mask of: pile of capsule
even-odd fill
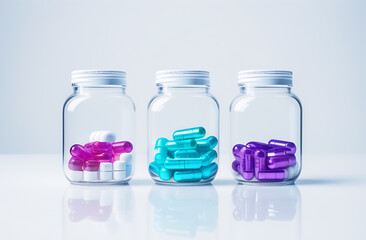
[[[298,166],[295,155],[296,149],[296,145],[292,142],[271,139],[268,144],[259,142],[250,142],[245,145],[238,144],[233,147],[233,154],[235,159],[232,163],[232,167],[234,171],[242,176],[245,180],[272,181],[281,181],[294,178],[298,172]]]
[[[202,139],[206,135],[206,131],[202,126],[193,128],[178,130],[173,133],[173,140],[169,140],[165,138],[161,138],[157,139],[154,151],[155,150],[154,161],[149,164],[150,173],[160,177],[161,180],[168,181],[173,178],[174,181],[179,182],[196,182],[208,179],[215,175],[218,169],[218,164],[212,161],[217,158],[217,153],[214,149],[218,142],[216,137],[212,136]]]
[[[132,173],[132,166],[133,156],[129,153],[132,151],[133,147],[132,143],[128,141],[115,142],[115,134],[107,131],[95,131],[90,136],[90,142],[83,146],[78,144],[73,145],[70,149],[70,153],[72,156],[68,163],[69,172],[68,176],[71,181],[111,181],[109,180],[123,181],[129,177]]]

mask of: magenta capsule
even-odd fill
[[[74,144],[70,149],[70,154],[74,157],[78,158],[79,159],[85,160],[89,160],[93,159],[93,155],[88,151],[81,145],[77,144]]]
[[[112,144],[108,142],[99,142],[97,141],[92,144],[92,150],[94,155],[102,153],[110,152],[111,154],[113,151]]]
[[[285,170],[277,170],[275,171],[271,170],[273,171],[258,172],[258,174],[256,174],[257,179],[260,181],[281,181],[285,179],[287,174],[287,171]]]
[[[83,164],[83,160],[79,159],[75,158],[77,157],[73,157],[69,160],[68,165],[69,169],[75,171],[82,171]]]
[[[296,150],[296,145],[292,142],[285,141],[272,139],[267,143],[271,146],[276,147],[284,147],[288,149],[289,149],[288,154],[295,154]]]
[[[271,169],[276,169],[287,168],[292,166],[295,165],[296,161],[296,159],[295,155],[287,155],[289,156],[273,157],[269,157],[267,160],[267,166]]]
[[[258,149],[267,150],[271,148],[271,146],[267,145],[269,144],[258,142],[248,142],[246,145],[246,147],[252,149],[256,149],[256,150]]]
[[[117,153],[129,153],[133,150],[133,146],[131,142],[127,141],[122,141],[120,142],[116,142],[112,143],[113,149],[114,152]]]
[[[91,160],[87,161],[85,161],[83,165],[83,170],[86,171],[98,171],[99,169],[99,163],[100,165],[99,161]]]
[[[244,148],[243,147],[245,148],[245,146],[241,144],[237,144],[233,147],[232,152],[235,157],[239,157],[240,150]]]
[[[114,160],[114,153],[112,152],[103,152],[105,153],[94,154],[94,159],[97,160],[102,161],[106,161],[110,162],[110,161]]]

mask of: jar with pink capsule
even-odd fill
[[[291,71],[275,70],[250,70],[239,72],[239,79],[238,83],[240,92],[233,100],[230,107],[231,143],[231,159],[230,163],[233,175],[235,179],[242,183],[253,184],[263,184],[267,185],[288,184],[294,183],[300,174],[302,166],[302,106],[298,97],[292,92],[293,80]]]
[[[126,73],[122,71],[98,70],[81,70],[72,72],[72,81],[73,93],[66,101],[63,108],[63,168],[65,176],[71,183],[80,184],[112,184],[127,183],[132,177],[134,172],[135,112],[135,106],[133,101],[126,93]]]

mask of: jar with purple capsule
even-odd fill
[[[292,72],[279,70],[250,70],[238,72],[239,79],[238,83],[240,91],[239,95],[232,101],[230,109],[231,142],[232,152],[230,164],[235,179],[242,183],[257,184],[289,184],[294,183],[300,174],[302,166],[302,108],[301,103],[298,97],[292,93]]]
[[[135,106],[133,101],[126,93],[126,73],[122,71],[96,70],[82,70],[72,72],[72,81],[73,93],[66,101],[63,108],[63,168],[65,176],[71,183],[80,184],[109,184],[126,183],[132,178],[134,170],[135,117]]]

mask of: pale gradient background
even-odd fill
[[[294,71],[294,92],[301,98],[304,108],[304,153],[309,154],[349,154],[366,153],[365,129],[366,115],[366,83],[365,79],[366,73],[366,1],[360,0],[221,0],[156,0],[152,1],[70,0],[63,1],[17,0],[0,0],[0,140],[0,153],[61,153],[61,115],[63,102],[72,91],[70,83],[70,71],[78,69],[122,69],[128,72],[128,94],[134,99],[137,109],[137,151],[143,154],[146,150],[146,110],[149,99],[157,91],[154,83],[155,71],[163,69],[189,68],[210,70],[212,78],[212,92],[219,101],[221,109],[221,150],[230,151],[229,140],[229,104],[238,91],[236,81],[237,71],[247,69],[280,68]]]

